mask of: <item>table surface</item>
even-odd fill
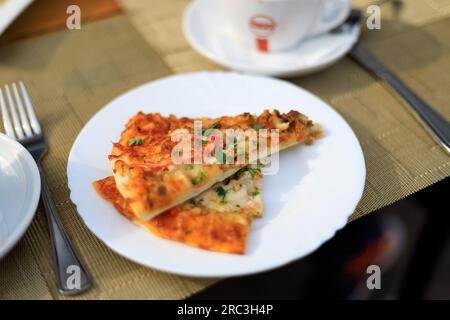
[[[344,58],[338,63],[323,72],[305,77],[290,79],[293,83],[298,84],[322,98],[337,109],[351,125],[358,137],[365,155],[367,170],[367,181],[363,197],[351,220],[397,201],[450,175],[450,158],[430,137],[424,129],[408,111],[397,96],[383,83],[364,70],[348,58]],[[450,53],[449,49],[450,1],[430,1],[415,0],[407,1],[398,13],[388,2],[381,6],[382,25],[380,30],[362,29],[362,41],[410,87],[428,102],[446,118],[450,121],[450,106],[448,102],[450,83]],[[224,70],[202,56],[189,46],[181,30],[182,16],[189,0],[159,1],[120,0],[135,27],[174,73],[204,70]],[[353,6],[365,11],[368,5],[366,0],[353,1]]]
[[[108,28],[116,28],[118,39],[124,45],[130,44],[136,48],[117,52],[110,59],[109,64],[78,66],[66,70],[70,76],[61,79],[64,83],[63,89],[53,89],[37,80],[43,75],[54,75],[59,57],[58,48],[78,51],[69,43],[74,36],[69,31],[51,32],[65,28],[65,5],[74,1],[60,1],[58,9],[49,9],[50,0],[38,0],[8,30],[0,39],[0,83],[12,81],[18,77],[29,80],[36,90],[52,92],[57,98],[42,93],[35,98],[35,102],[50,105],[67,106],[67,112],[72,112],[79,123],[75,125],[60,114],[54,115],[46,109],[38,114],[50,131],[69,130],[50,136],[50,143],[55,145],[44,164],[44,168],[49,177],[52,192],[60,210],[65,210],[63,220],[67,225],[76,209],[69,203],[65,174],[66,155],[76,134],[89,117],[109,99],[112,93],[118,94],[135,85],[173,73],[223,69],[200,55],[189,46],[181,31],[182,14],[189,0],[120,0],[121,9],[114,1],[99,1],[97,6],[89,5],[92,1],[76,1],[82,9],[82,23],[103,19]],[[317,74],[290,80],[319,96],[333,106],[350,124],[359,138],[366,158],[367,180],[363,197],[351,221],[375,210],[393,203],[450,175],[450,159],[431,138],[387,86],[362,69],[347,57],[328,69]],[[445,117],[450,120],[450,107],[448,103],[450,88],[450,1],[440,0],[410,0],[398,12],[389,4],[382,5],[382,30],[363,30],[362,41],[407,84]],[[149,271],[114,255],[95,240],[81,223],[69,233],[84,256],[94,259],[95,252],[84,247],[94,241],[96,250],[104,250],[104,256],[118,264],[125,275],[105,293],[108,279],[99,281],[96,289],[80,298],[112,298],[117,297],[180,298],[202,289],[215,281],[183,278]],[[8,279],[0,288],[0,297],[64,298],[55,291],[45,219],[40,208],[38,215],[24,239],[0,265],[0,269],[7,271]],[[117,288],[126,283],[132,288],[137,280],[157,286],[170,283],[174,290],[162,290],[162,294],[142,288],[119,294]],[[43,43],[57,52],[43,49],[29,60],[38,60],[34,66],[23,64],[30,46]],[[112,37],[111,32],[96,22],[81,28],[98,35]],[[135,60],[135,66],[143,70],[126,70],[117,63],[129,58],[131,54]],[[353,1],[354,6],[365,10],[368,1]],[[95,58],[96,46],[92,44],[83,44]],[[26,17],[47,15],[43,23]],[[88,98],[79,95],[87,90],[97,91]],[[99,277],[104,277],[105,270],[99,271],[95,267]],[[74,111],[73,106],[87,105]],[[36,245],[29,243],[36,240],[43,242]],[[101,50],[109,49],[105,43]],[[125,19],[119,21],[114,15]],[[16,53],[13,60],[11,52]],[[31,40],[24,39],[39,36]]]

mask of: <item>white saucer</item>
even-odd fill
[[[19,240],[27,229],[33,218],[39,201],[41,186],[39,172],[36,164],[32,157],[25,148],[17,142],[0,133],[0,258],[4,256]]]
[[[240,45],[238,41],[234,40],[224,24],[217,22],[221,19],[214,15],[213,1],[197,0],[189,4],[184,16],[183,29],[188,41],[194,49],[211,60],[221,65],[236,71],[257,74],[283,77],[303,75],[320,70],[334,63],[347,54],[359,37],[361,27],[357,26],[337,33],[327,33],[307,40],[287,51],[266,54],[248,50]]]

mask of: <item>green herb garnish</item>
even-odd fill
[[[245,169],[246,168],[242,168],[238,170],[235,174],[235,175],[238,180],[240,176],[244,173]]]
[[[202,135],[205,136],[209,136],[212,132],[213,129],[220,127],[220,123],[218,121],[214,123],[211,126],[206,129],[202,129]]]
[[[216,192],[219,197],[225,197],[228,192],[229,191],[225,189],[221,186],[220,186],[216,188]]]
[[[235,150],[236,156],[238,156],[244,154],[244,153],[243,149],[239,146],[235,146]]]
[[[194,185],[198,184],[200,182],[204,179],[206,178],[207,174],[205,172],[201,171],[195,178],[191,179],[191,183]]]
[[[252,178],[253,179],[255,178],[256,174],[255,170],[253,168],[249,167],[248,166],[248,171]]]
[[[189,164],[186,166],[187,170],[193,170],[194,166],[191,164]]]
[[[223,197],[222,198],[220,202],[221,205],[224,205],[228,202],[225,199],[226,196],[229,190],[227,190],[221,186],[220,186],[216,188],[216,192],[219,197]]]
[[[259,192],[255,192],[257,191],[253,192],[252,191],[252,196],[253,198],[259,195],[261,193]]]
[[[142,145],[142,138],[138,136],[130,139],[129,140],[128,144],[129,146],[138,145]]]
[[[264,128],[262,126],[258,124],[254,124],[253,127],[255,130],[260,130]]]

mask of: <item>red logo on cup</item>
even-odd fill
[[[275,31],[276,25],[274,19],[269,16],[265,15],[256,15],[251,18],[249,22],[249,26],[256,38],[257,49],[262,52],[268,52],[269,47],[268,38]]]

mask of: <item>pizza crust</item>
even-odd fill
[[[167,210],[153,219],[145,221],[136,218],[126,199],[121,194],[116,187],[114,177],[109,177],[94,182],[93,185],[100,196],[112,204],[122,215],[160,237],[202,249],[226,253],[244,254],[253,218],[262,216],[263,206],[261,194],[261,175],[252,176],[245,171],[238,176],[234,176],[226,181],[216,184],[208,190],[186,202]]]
[[[186,165],[176,165],[171,162],[171,153],[176,143],[171,141],[170,134],[177,129],[185,129],[192,133],[194,120],[200,120],[208,127],[217,124],[219,129],[223,131],[229,128],[249,129],[257,126],[266,130],[279,129],[279,146],[281,150],[300,143],[310,144],[322,134],[320,127],[313,123],[305,116],[298,112],[294,111],[284,114],[274,111],[266,111],[257,117],[246,113],[232,117],[223,117],[216,119],[200,118],[202,119],[177,118],[173,116],[163,117],[158,114],[152,114],[146,115],[139,113],[130,120],[121,136],[120,142],[115,144],[109,157],[110,163],[118,189],[127,200],[136,217],[144,221],[150,220],[168,209],[196,196],[218,182],[227,179],[245,165],[198,164],[194,166],[197,173],[193,174],[192,169],[187,169]],[[137,137],[142,140],[140,145],[126,145]]]

